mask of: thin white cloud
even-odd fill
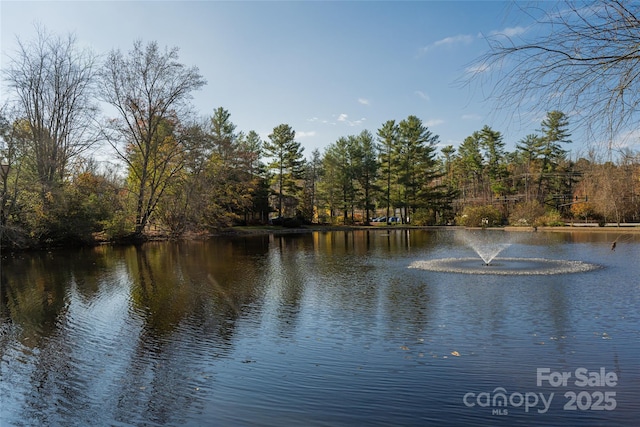
[[[474,37],[470,35],[461,34],[461,35],[452,36],[441,39],[421,48],[420,51],[423,54],[431,50],[438,48],[449,48],[458,45],[466,45],[471,43],[474,39]]]
[[[440,119],[430,119],[425,122],[425,125],[428,127],[435,127],[439,125],[444,123],[444,120]]]
[[[364,98],[360,98],[358,99],[358,103],[359,103],[363,105],[368,105],[366,106],[370,105],[370,101],[368,99]]]
[[[491,67],[487,64],[482,63],[484,64],[479,64],[471,66],[466,68],[466,73],[473,74],[475,74],[487,72],[491,70]]]
[[[450,46],[458,44],[468,44],[473,41],[474,37],[470,35],[459,35],[452,37],[447,37],[438,41],[434,42],[434,47],[443,46]]]
[[[414,93],[422,99],[426,101],[430,101],[430,97],[426,94],[423,92],[419,90],[415,91],[416,92]]]
[[[495,30],[490,33],[493,36],[504,36],[509,38],[517,36],[525,33],[528,30],[524,27],[518,26],[514,27],[509,27],[505,28],[502,30]]]
[[[337,122],[344,123],[351,127],[356,126],[362,125],[366,120],[367,119],[363,117],[359,119],[355,120],[349,120],[348,115],[344,113],[341,113],[337,118]]]
[[[316,136],[316,131],[310,131],[306,132],[302,131],[304,132],[296,132],[296,137],[302,139],[304,138]]]

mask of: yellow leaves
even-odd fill
[[[588,216],[593,215],[594,210],[592,204],[586,201],[581,202],[579,201],[572,204],[570,209],[573,215],[577,217],[584,217]]]

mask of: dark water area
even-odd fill
[[[599,268],[568,274],[524,275],[463,274],[408,268],[417,261],[475,257],[474,251],[461,240],[458,230],[382,230],[222,238],[209,241],[148,243],[140,248],[102,247],[72,251],[22,254],[2,259],[0,297],[0,426],[380,426],[585,425],[636,426],[640,409],[640,236],[615,233],[512,233],[493,230],[495,242],[510,242],[499,256],[585,262]]]

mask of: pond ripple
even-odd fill
[[[640,243],[626,240],[613,256],[604,242],[581,236],[578,242],[538,233],[505,249],[512,258],[577,259],[600,268],[576,274],[503,276],[458,274],[410,268],[428,259],[465,258],[465,248],[456,244],[451,233],[385,231],[383,236],[374,232],[318,233],[302,236],[274,236],[205,242],[155,243],[139,248],[106,248],[3,260],[0,323],[0,425],[17,426],[61,425],[169,426],[198,425],[247,426],[454,425],[631,425],[639,416],[640,290],[638,286]],[[542,367],[571,371],[582,366],[595,371],[603,367],[618,374],[616,411],[563,411],[564,388],[556,391],[555,403],[545,416],[511,407],[508,416],[493,415],[490,408],[466,407],[463,402],[464,393],[490,391],[500,386],[511,392],[553,392],[549,387],[536,387],[536,369]],[[506,261],[497,258],[495,267]]]

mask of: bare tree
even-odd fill
[[[24,43],[18,39],[18,49],[10,59],[8,68],[4,71],[3,76],[11,90],[10,95],[19,112],[26,122],[29,130],[29,136],[25,141],[25,152],[31,161],[41,187],[42,196],[64,180],[70,161],[89,148],[97,141],[96,134],[91,131],[97,109],[92,97],[96,73],[96,56],[89,50],[80,49],[73,34],[63,37],[52,35],[42,28],[37,28],[37,37],[33,42]]]
[[[155,41],[143,46],[142,41],[136,41],[131,51],[126,56],[118,50],[112,51],[108,56],[102,73],[100,91],[101,98],[116,109],[118,117],[110,121],[110,128],[113,132],[107,135],[108,140],[118,155],[127,165],[136,182],[136,212],[135,235],[140,238],[167,185],[184,164],[184,141],[179,134],[180,119],[186,113],[191,92],[202,87],[205,81],[196,67],[188,68],[178,62],[178,48],[161,50]]]
[[[573,121],[591,132],[591,136],[603,138],[607,141],[609,153],[614,148],[612,141],[623,132],[637,128],[640,120],[637,113],[640,100],[640,3],[621,0],[589,1],[576,1],[567,0],[560,2],[537,2],[519,9],[535,21],[518,36],[503,34],[491,35],[488,52],[476,60],[473,77],[467,83],[474,80],[489,84],[500,107],[516,112],[533,111],[541,114],[551,109],[569,112]]]

